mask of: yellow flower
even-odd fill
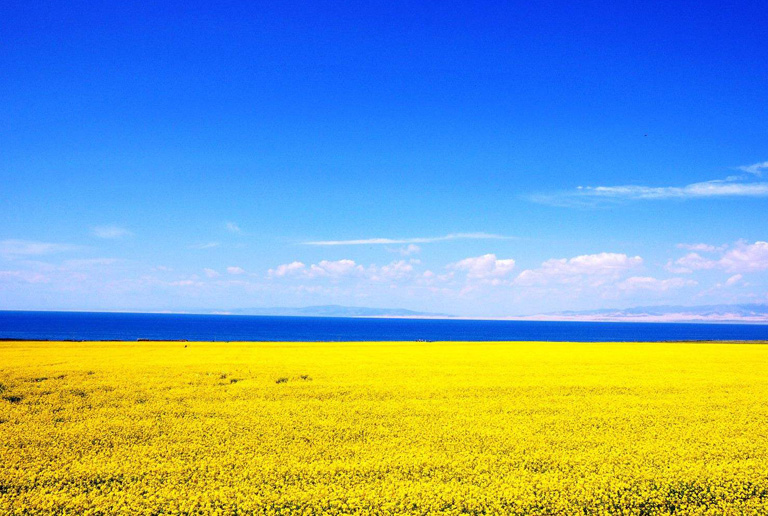
[[[768,514],[768,345],[618,343],[200,343],[186,349],[176,343],[70,343],[0,342],[0,514],[701,514]]]

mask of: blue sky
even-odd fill
[[[0,309],[197,310],[323,304],[394,307],[477,316],[491,316],[640,305],[768,302],[768,61],[764,33],[768,10],[762,2],[705,3],[603,2],[563,3],[422,2],[222,4],[68,3],[9,2],[2,7],[0,31]]]

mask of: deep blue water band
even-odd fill
[[[87,340],[135,340],[139,339],[209,341],[412,341],[419,340],[442,341],[579,341],[585,342],[618,341],[722,340],[768,340],[768,325],[734,324],[565,322],[394,319],[246,316],[114,313],[0,311],[0,339]]]

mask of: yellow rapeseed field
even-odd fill
[[[0,514],[395,514],[768,514],[768,346],[755,344],[613,343],[140,343],[1,342],[0,359]]]

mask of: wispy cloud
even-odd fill
[[[226,230],[232,233],[241,233],[241,229],[237,223],[229,221],[225,223]]]
[[[530,196],[530,201],[557,206],[587,206],[594,205],[604,202],[611,202],[633,200],[699,199],[706,198],[748,197],[768,197],[768,183],[762,182],[739,182],[719,180],[691,184],[680,187],[654,187],[629,185],[625,186],[616,186],[578,187],[575,191],[561,192],[550,194],[539,194]]]
[[[190,245],[189,248],[192,249],[201,250],[219,247],[221,243],[217,242],[209,242],[207,243],[203,243]]]
[[[763,169],[768,169],[768,160],[763,162],[757,163],[751,165],[738,167],[738,169],[751,174],[761,177]]]
[[[9,239],[0,241],[0,256],[8,258],[35,256],[52,254],[64,252],[73,251],[80,249],[78,246],[67,244],[33,241]]]
[[[391,245],[414,244],[422,244],[464,239],[492,239],[501,240],[514,238],[514,237],[485,233],[457,233],[436,237],[396,238],[373,238],[350,240],[328,240],[303,242],[302,245],[321,246],[363,245]]]
[[[92,228],[91,231],[93,235],[99,238],[106,239],[117,239],[132,235],[132,233],[128,230],[118,226],[110,225],[105,226],[97,226]]]
[[[671,278],[662,280],[652,277],[642,276],[644,277],[635,276],[627,279],[615,286],[622,291],[644,291],[665,292],[673,289],[677,289],[687,287],[693,287],[699,284],[696,281],[682,278]]]
[[[534,202],[556,206],[569,207],[589,206],[626,201],[659,200],[679,199],[677,200],[746,197],[768,197],[768,182],[756,181],[747,176],[730,176],[725,179],[721,179],[694,183],[682,186],[653,186],[631,185],[603,186],[580,186],[573,190],[536,194],[529,196],[528,199]],[[768,161],[738,168],[760,178],[762,169],[768,168]]]
[[[701,243],[688,244],[686,243],[679,243],[676,247],[680,249],[683,249],[691,251],[703,252],[712,253],[721,251],[727,248],[727,245],[717,246]]]
[[[7,281],[14,281],[26,283],[46,283],[50,281],[48,277],[40,273],[32,271],[22,270],[0,270],[0,282]]]
[[[667,263],[666,268],[669,271],[678,274],[692,273],[695,270],[703,270],[712,269],[716,267],[718,263],[716,261],[705,258],[694,252],[692,252],[678,259],[673,263],[671,262]]]
[[[396,248],[388,248],[387,250],[390,252],[397,253],[403,256],[407,256],[418,253],[422,250],[418,245],[412,244],[405,245],[407,246]]]
[[[122,260],[115,258],[91,258],[89,259],[81,259],[65,260],[61,266],[64,269],[87,269],[100,268],[114,265],[120,263]]]

